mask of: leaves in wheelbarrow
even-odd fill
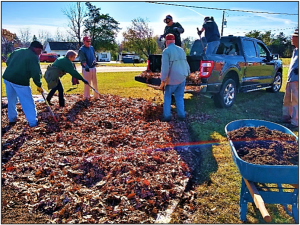
[[[162,107],[141,99],[129,99],[108,95],[101,96],[99,100],[88,102],[76,96],[66,96],[66,108],[60,108],[56,106],[52,108],[59,122],[54,121],[43,103],[37,103],[39,126],[32,128],[26,126],[26,118],[20,113],[18,123],[4,134],[2,138],[2,180],[4,186],[10,186],[32,213],[40,211],[50,216],[50,222],[59,223],[154,223],[157,213],[165,210],[169,206],[169,202],[181,194],[184,181],[188,175],[189,169],[173,148],[173,144],[181,141],[180,129],[173,129],[169,123],[159,122],[158,117]],[[2,117],[2,128],[8,125],[7,116]],[[2,109],[2,115],[6,113],[6,109]]]
[[[266,165],[298,165],[299,161],[299,154],[298,143],[293,135],[289,134],[276,130],[271,130],[264,126],[257,127],[244,127],[228,132],[229,139],[232,140],[239,157],[245,161],[255,164]]]

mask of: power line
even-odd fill
[[[151,2],[145,2],[148,3],[158,4],[174,6],[188,7],[195,8],[212,9],[226,11],[236,11],[240,12],[255,13],[261,13],[272,14],[289,15],[299,15],[297,14],[283,13],[279,13],[263,12],[253,11],[239,10],[227,9],[213,8],[209,7],[193,6],[184,5],[174,4],[167,3]]]

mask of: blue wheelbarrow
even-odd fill
[[[228,138],[228,132],[244,127],[255,127],[264,126],[271,130],[277,130],[294,136],[298,143],[298,137],[291,131],[285,127],[275,123],[261,120],[246,119],[244,120],[238,120],[230,122],[225,126],[225,130],[231,149],[231,153],[233,160],[239,171],[242,177],[240,196],[240,218],[242,221],[246,221],[247,207],[247,203],[250,202],[254,203],[261,213],[263,218],[267,222],[271,222],[271,218],[264,204],[264,203],[273,204],[280,204],[284,206],[287,213],[294,218],[295,223],[299,223],[299,213],[297,205],[298,203],[298,194],[299,174],[298,165],[260,165],[249,163],[241,159],[238,155],[233,142]],[[268,184],[278,184],[275,192],[274,187],[270,188],[265,185]],[[284,188],[281,184],[290,184],[291,188]],[[292,213],[288,210],[287,205],[292,205]]]

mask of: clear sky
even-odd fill
[[[165,3],[190,6],[237,10],[264,12],[270,13],[251,13],[225,10],[225,18],[227,22],[227,27],[224,26],[223,35],[239,35],[244,36],[244,34],[253,30],[266,31],[270,29],[273,35],[283,31],[286,35],[291,35],[296,27],[298,27],[298,15],[293,15],[271,14],[276,13],[298,14],[299,5],[299,1],[289,2],[279,1],[251,2],[235,1],[229,2],[217,1],[193,2],[184,1],[180,2],[156,2],[159,3]],[[165,26],[163,20],[167,14],[173,15],[173,22],[179,22],[185,30],[181,37],[183,38],[190,37],[198,39],[196,28],[202,26],[204,16],[213,16],[219,27],[221,33],[223,10],[199,8],[195,8],[157,4],[136,1],[126,2],[108,1],[110,2],[91,2],[92,4],[101,9],[100,13],[108,14],[120,23],[121,30],[116,41],[122,41],[122,32],[126,30],[130,25],[132,20],[140,17],[147,20],[155,35],[162,35]],[[38,35],[39,31],[48,31],[54,36],[58,28],[60,32],[64,33],[68,27],[68,19],[61,10],[75,4],[73,1],[65,2],[43,2],[39,1],[27,2],[5,2],[1,1],[2,23],[2,28],[6,29],[18,35],[20,29],[29,28],[31,35]]]

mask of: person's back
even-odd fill
[[[186,60],[186,55],[183,49],[182,48],[171,43],[168,46],[163,52],[163,59],[164,61],[167,56],[169,63],[163,61],[162,64],[162,77],[169,75],[167,74],[166,74],[170,63],[170,71],[167,72],[170,74],[169,79],[169,83],[167,84],[173,85],[178,84],[184,81],[186,77],[190,73],[188,64]]]
[[[220,35],[217,24],[216,24],[214,20],[210,19],[210,20],[204,22],[203,26],[205,29],[205,37],[207,41],[208,42],[219,41],[220,39]]]
[[[41,70],[40,69],[38,56],[31,50],[27,48],[22,48],[13,52],[7,60],[6,65],[7,63],[7,67],[5,70],[3,74],[3,78],[6,80],[18,85],[29,86],[30,82],[30,78],[37,74],[39,74]]]

